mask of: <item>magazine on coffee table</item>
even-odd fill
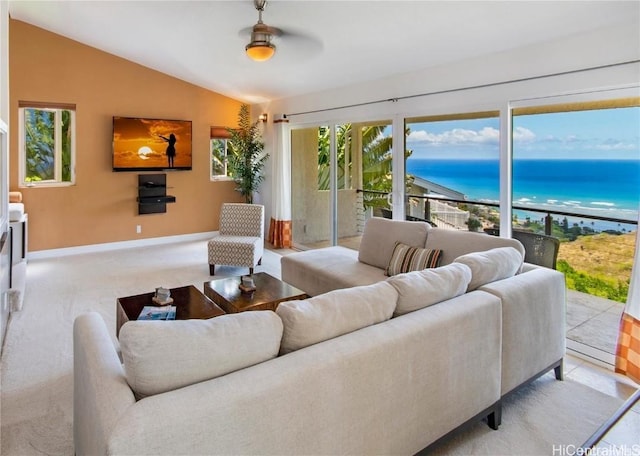
[[[154,306],[145,306],[142,310],[137,319],[140,320],[175,320],[176,316],[176,306],[164,306],[160,307]]]

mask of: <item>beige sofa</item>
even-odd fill
[[[394,275],[372,283],[330,291],[305,300],[282,303],[276,311],[246,312],[202,320],[170,321],[129,321],[121,328],[119,342],[114,343],[99,313],[81,314],[74,323],[74,441],[76,454],[296,454],[413,454],[438,442],[456,429],[485,417],[494,430],[500,425],[502,396],[544,365],[559,366],[564,352],[564,338],[556,320],[563,314],[564,281],[561,273],[533,268],[521,274],[522,252],[504,247],[463,256],[443,267]],[[363,246],[383,231],[389,236],[426,231],[417,225],[382,225],[368,224]],[[336,258],[352,258],[338,248]],[[492,280],[496,273],[510,278]],[[492,260],[497,267],[481,267]],[[375,255],[387,246],[379,244]]]
[[[513,247],[524,256],[524,248],[520,242],[514,239],[501,238],[480,233],[433,228],[429,224],[421,222],[398,221],[381,218],[372,218],[367,221],[358,251],[339,246],[301,252],[281,257],[282,279],[313,296],[337,289],[370,284],[389,279],[385,273],[397,242],[416,247],[441,250],[440,265],[448,265],[461,256],[475,252],[483,252],[498,248]],[[551,369],[555,369],[557,378],[562,378],[562,360],[565,350],[566,289],[564,275],[557,271],[525,263],[514,276],[494,281],[491,276],[494,269],[500,267],[499,260],[496,265],[488,262],[478,268],[477,275],[488,274],[478,289],[500,298],[502,306],[502,370],[501,393],[505,395],[521,385]]]
[[[501,302],[496,296],[483,291],[473,291],[424,308],[391,318],[401,301],[412,304],[386,281],[369,286],[340,290],[303,301],[281,303],[277,312],[261,311],[226,315],[208,320],[126,322],[121,329],[119,346],[124,365],[99,313],[79,315],[74,324],[74,441],[76,454],[168,454],[280,455],[393,454],[414,454],[460,426],[486,416],[495,429],[500,422]]]

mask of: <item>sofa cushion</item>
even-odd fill
[[[119,336],[120,345],[127,381],[138,399],[148,396],[165,392],[210,379],[277,357],[282,336],[283,324],[274,312],[264,311],[224,315],[206,320],[150,321],[129,321],[122,326]]]
[[[455,259],[454,262],[465,264],[470,268],[472,275],[467,291],[471,291],[485,284],[513,276],[519,271],[523,264],[523,256],[519,251],[512,247],[500,247],[481,252],[475,252],[463,255]]]
[[[366,222],[362,238],[359,249],[358,260],[363,263],[383,269],[386,269],[395,247],[396,242],[401,242],[408,245],[416,247],[424,247],[425,241],[430,227],[427,223],[421,222],[397,221],[377,217],[373,217]]]
[[[430,268],[434,268],[438,266],[441,250],[434,249],[434,250],[416,247],[412,247],[401,242],[397,242],[386,269],[386,275],[391,276],[398,274]]]
[[[282,256],[281,261],[281,272],[282,280],[304,291],[310,296],[315,296],[338,289],[375,284],[386,279],[384,268],[378,268],[358,261],[358,251],[340,246],[333,246],[324,248],[304,251]]]
[[[280,353],[284,354],[390,319],[395,309],[398,295],[393,286],[383,281],[376,284],[332,291],[306,300],[290,301],[280,303],[276,311],[284,325],[284,330]]]
[[[503,238],[489,235],[485,233],[481,233],[440,228],[429,229],[426,242],[424,247],[431,249],[439,249],[443,251],[440,261],[440,265],[445,265],[450,263],[460,256],[468,253],[486,251],[494,248],[505,247],[513,247],[520,251],[524,258],[525,249],[517,239]]]
[[[463,263],[452,263],[452,264],[437,268],[411,272],[390,277],[386,280],[398,291],[398,299],[394,316],[402,315],[458,296],[465,293],[472,276],[470,268]]]

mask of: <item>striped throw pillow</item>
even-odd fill
[[[441,256],[441,250],[419,248],[407,245],[400,242],[396,242],[393,253],[388,265],[386,272],[386,276],[392,276],[403,273],[437,267]]]

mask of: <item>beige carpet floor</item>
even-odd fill
[[[569,380],[557,381],[551,372],[508,397],[503,405],[502,426],[496,431],[492,430],[483,422],[479,422],[436,448],[428,454],[437,455],[537,455],[569,454],[590,437],[622,404],[622,400],[604,394],[575,381]]]
[[[103,316],[115,340],[115,307],[117,297],[134,295],[151,291],[160,286],[171,288],[191,284],[202,290],[203,283],[210,279],[207,261],[207,246],[205,240],[173,244],[70,256],[53,259],[30,260],[27,266],[27,286],[22,310],[11,315],[1,362],[0,434],[2,455],[73,455],[72,428],[72,374],[73,370],[72,327],[75,317],[84,312],[97,311]],[[272,251],[265,251],[262,264],[255,269],[280,278],[280,256]],[[216,277],[246,274],[248,269],[221,266],[216,269]]]
[[[204,282],[209,280],[206,241],[194,241],[174,244],[70,256],[53,259],[31,260],[27,267],[27,284],[23,309],[11,315],[1,362],[0,395],[0,451],[2,455],[73,455],[72,428],[72,326],[75,316],[87,311],[99,311],[115,335],[115,298],[152,291],[156,286],[173,287],[191,284],[201,289]],[[572,381],[559,382],[545,376],[506,405],[500,430],[494,432],[481,423],[438,450],[441,454],[552,454],[552,443],[582,443],[622,402]],[[262,265],[255,269],[280,277],[279,254],[266,250]],[[242,268],[220,267],[216,275],[225,276],[242,274],[247,272]]]

